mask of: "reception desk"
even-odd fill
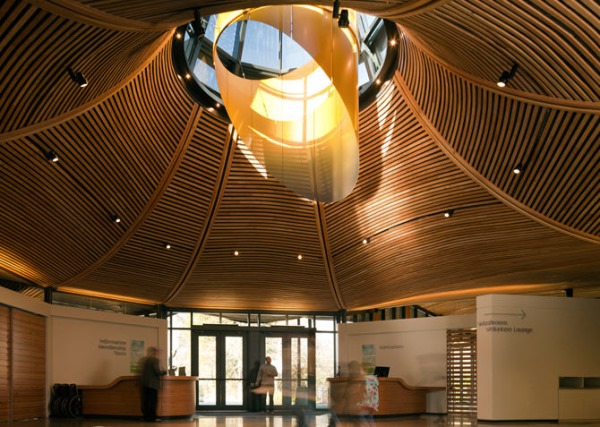
[[[378,378],[379,382],[379,411],[374,415],[386,416],[410,414],[421,414],[426,412],[427,392],[434,391],[444,390],[444,387],[419,387],[407,385],[401,378]],[[364,380],[340,377],[342,378],[329,378],[330,405],[332,410],[339,415],[359,415],[361,411],[357,404],[361,397]]]
[[[141,416],[140,390],[137,376],[121,376],[109,384],[94,386],[90,385],[78,386],[82,399],[82,415],[87,416]],[[161,388],[159,392],[158,417],[191,417],[196,411],[196,377],[184,376],[164,376],[161,381]]]

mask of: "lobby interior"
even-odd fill
[[[338,6],[387,20],[390,26],[388,51],[397,55],[358,100],[356,134],[358,161],[353,190],[340,200],[312,200],[286,185],[292,174],[260,168],[219,102],[190,90],[192,80],[177,63],[178,30],[196,19],[247,8],[248,1],[82,0],[6,0],[0,8],[0,94],[0,195],[6,204],[0,215],[0,286],[39,302],[151,317],[173,310],[288,315],[311,313],[367,320],[390,320],[426,313],[436,316],[475,314],[478,295],[501,294],[600,299],[600,33],[600,4],[593,2],[499,2],[491,0],[314,1],[328,15]],[[161,420],[162,425],[217,426],[297,426],[294,415],[282,412],[274,415],[223,413],[199,414],[192,420]],[[469,417],[426,415],[419,417],[378,418],[377,426],[492,425]],[[61,426],[138,425],[137,419],[45,419],[17,421],[22,426]],[[11,394],[11,364],[0,361],[2,398]],[[328,414],[319,411],[313,420],[315,426],[327,426]],[[9,406],[0,404],[0,424],[9,422]],[[288,5],[298,1],[258,1],[256,6]],[[600,426],[597,421],[563,422],[559,425]],[[502,425],[538,425],[535,420]],[[8,361],[11,348],[0,352]]]

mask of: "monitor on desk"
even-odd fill
[[[389,373],[389,367],[380,366],[376,366],[374,371],[374,375],[378,377],[388,377]]]

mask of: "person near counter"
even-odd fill
[[[155,347],[149,347],[145,357],[139,361],[140,383],[141,408],[144,421],[157,421],[158,394],[160,387],[161,376],[165,376],[166,372],[160,368],[158,356],[159,350]]]

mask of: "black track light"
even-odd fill
[[[338,22],[338,26],[341,28],[345,28],[349,27],[350,24],[348,15],[348,11],[347,9],[343,9],[340,13]]]
[[[332,18],[334,19],[338,19],[340,15],[340,0],[335,0],[334,2],[332,14]]]
[[[68,73],[71,78],[78,86],[82,87],[82,88],[87,86],[88,85],[88,81],[87,80],[81,72],[77,72],[75,71],[70,67],[67,68]]]
[[[55,163],[59,161],[59,158],[56,152],[52,150],[51,150],[45,154],[45,156],[47,160]]]
[[[205,29],[204,27],[203,22],[199,9],[195,9],[194,12],[194,19],[191,24],[191,25],[193,32],[193,36],[199,39],[203,37],[205,34]]]
[[[515,75],[518,68],[518,64],[514,63],[510,71],[503,71],[497,83],[498,87],[505,87],[508,83],[511,78]]]

